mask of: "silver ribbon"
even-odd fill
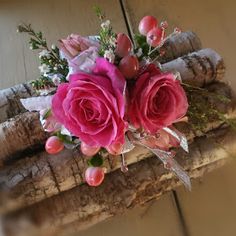
[[[143,137],[142,138],[134,132],[130,132],[131,136],[129,141],[129,143],[133,143],[133,145],[137,144],[144,147],[148,149],[160,159],[164,165],[165,168],[172,171],[179,179],[190,192],[191,190],[191,183],[190,178],[187,173],[177,162],[174,158],[176,154],[172,151],[165,151],[158,148],[154,148],[149,146],[148,144],[144,144],[142,141]],[[168,127],[164,128],[164,130],[175,138],[177,139],[180,144],[181,147],[187,152],[189,151],[188,146],[187,140],[185,136],[174,128],[167,128]]]

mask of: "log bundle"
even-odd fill
[[[37,96],[29,83],[0,91],[0,182],[0,213],[2,217],[2,225],[7,236],[56,235],[67,235],[83,229],[151,200],[158,198],[163,194],[180,185],[179,180],[171,173],[164,168],[161,162],[146,149],[137,147],[125,156],[130,171],[123,173],[119,170],[121,166],[120,158],[116,156],[105,156],[105,163],[107,175],[103,184],[95,188],[89,187],[85,182],[83,173],[87,167],[87,159],[77,150],[65,150],[59,154],[50,156],[45,152],[43,147],[47,136],[44,132],[38,119],[38,113],[25,111],[19,100],[26,97]],[[236,119],[236,98],[234,92],[227,84],[222,82],[225,70],[223,59],[213,49],[201,49],[201,44],[197,35],[191,32],[184,32],[167,41],[164,47],[166,52],[162,60],[162,66],[165,71],[179,71],[184,83],[200,87],[204,87],[216,95],[206,98],[230,119]],[[180,150],[177,153],[177,160],[189,174],[192,178],[196,178],[222,165],[229,160],[231,156],[236,155],[236,132],[230,128],[228,123],[218,119],[213,119],[200,131],[194,130],[190,124],[183,122],[177,124],[179,130],[185,134],[190,144],[190,153],[187,154]],[[225,103],[217,99],[218,95],[223,95],[232,101]]]

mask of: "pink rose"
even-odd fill
[[[79,35],[75,34],[71,34],[65,39],[63,39],[59,40],[60,47],[59,45],[60,50],[63,54],[63,55],[66,59],[71,60],[82,52],[90,48],[90,47],[94,47],[99,48],[99,44],[98,42],[87,37],[83,37]]]
[[[160,130],[164,127],[167,127],[181,118],[186,114],[188,106],[187,98],[183,88],[180,86],[180,81],[175,79],[172,73],[162,73],[156,68],[154,64],[150,64],[146,70],[140,75],[134,87],[131,92],[130,101],[128,112],[129,117],[131,122],[135,128],[143,128],[147,132],[153,134]]]
[[[70,76],[69,83],[61,84],[58,89],[52,100],[52,110],[59,122],[63,124],[72,134],[80,138],[80,140],[90,146],[97,147],[101,146],[108,148],[115,145],[124,144],[124,136],[127,125],[124,119],[125,104],[124,93],[126,83],[124,77],[116,67],[103,58],[98,58],[92,74],[81,72]]]

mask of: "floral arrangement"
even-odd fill
[[[186,88],[182,82],[179,73],[163,72],[158,60],[163,54],[162,46],[168,38],[181,32],[177,27],[172,34],[166,36],[167,21],[159,23],[154,16],[146,16],[139,22],[139,33],[135,37],[134,42],[124,33],[116,34],[113,30],[110,22],[98,8],[97,14],[101,22],[101,28],[98,36],[83,37],[76,34],[71,34],[65,39],[59,40],[59,46],[52,45],[50,49],[41,32],[36,33],[29,25],[20,25],[17,31],[27,33],[31,36],[30,43],[30,48],[40,50],[39,57],[41,65],[39,67],[41,75],[39,79],[32,82],[33,87],[39,92],[41,96],[29,98],[20,100],[27,110],[40,112],[40,119],[44,130],[50,134],[45,145],[46,151],[50,154],[55,154],[66,148],[72,149],[79,148],[83,154],[87,156],[89,166],[85,173],[85,179],[90,186],[99,186],[104,179],[103,156],[105,152],[122,157],[121,170],[125,172],[128,168],[125,162],[125,154],[133,149],[137,144],[147,148],[152,152],[163,162],[165,167],[175,173],[188,189],[191,189],[190,178],[180,165],[174,159],[175,154],[173,147],[181,147],[188,153],[188,146],[187,141],[183,134],[174,128],[175,123],[181,121],[187,122],[188,99],[185,92]]]

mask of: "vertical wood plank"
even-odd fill
[[[111,21],[115,30],[119,32],[126,32],[126,26],[124,22],[123,17],[118,0],[112,0],[108,1],[104,0],[95,0],[83,1],[69,0],[65,1],[61,0],[43,0],[39,1],[23,0],[20,1],[16,0],[0,0],[0,70],[0,89],[4,88],[30,80],[35,79],[39,76],[38,65],[38,54],[29,50],[27,42],[29,38],[25,35],[16,33],[16,28],[18,24],[23,22],[32,24],[32,27],[36,30],[42,30],[50,44],[57,42],[58,39],[65,37],[69,34],[74,32],[83,35],[92,35],[97,33],[100,26],[100,23],[93,9],[95,5],[99,6],[105,11],[107,16]]]
[[[220,236],[225,235],[230,236],[234,236],[236,231],[235,218],[236,220],[236,206],[235,202],[236,196],[236,188],[235,190],[236,182],[235,174],[236,166],[236,161],[232,159],[231,163],[218,170],[208,174],[204,177],[203,181],[199,180],[193,182],[193,189],[191,193],[188,192],[182,187],[178,189],[178,194],[180,203],[187,226],[191,236],[211,236],[209,235]]]
[[[115,217],[111,219],[101,223],[83,232],[79,233],[80,236],[106,236],[110,235],[114,236],[127,235],[143,236],[146,235],[150,236],[154,235],[167,236],[183,236],[179,223],[178,215],[176,211],[174,210],[175,204],[170,194],[167,194],[157,201],[150,202],[144,206],[136,208],[130,211],[123,215]],[[79,234],[75,234],[75,236]]]

